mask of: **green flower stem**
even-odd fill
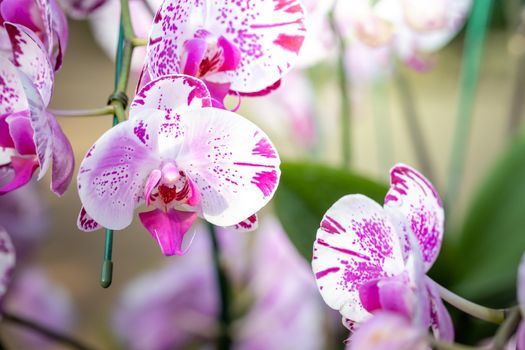
[[[114,114],[114,107],[110,105],[101,108],[87,109],[74,110],[64,109],[48,109],[49,112],[56,116],[61,117],[80,117],[101,116],[105,116]]]
[[[431,344],[432,349],[441,350],[481,350],[486,348],[471,346],[455,343],[450,343],[438,340],[434,339],[436,338],[431,337],[429,340],[430,346]]]
[[[17,326],[25,328],[41,335],[56,342],[64,345],[73,349],[82,350],[92,350],[93,348],[74,338],[51,329],[46,326],[39,323],[14,314],[4,310],[2,313],[2,320]]]
[[[372,101],[373,108],[374,124],[376,132],[378,156],[378,164],[381,170],[388,170],[392,165],[394,147],[391,136],[391,129],[389,121],[389,113],[388,103],[389,101],[387,87],[383,81],[373,84],[373,103]]]
[[[410,137],[415,154],[422,171],[431,181],[435,181],[436,179],[431,159],[420,122],[416,109],[415,102],[411,86],[409,82],[400,70],[396,75],[396,79],[395,79],[403,113]]]
[[[143,38],[134,37],[131,41],[133,46],[135,47],[139,47],[146,46],[148,43],[148,38]]]
[[[219,292],[220,298],[220,310],[218,318],[219,326],[219,333],[217,341],[217,350],[227,350],[231,348],[231,343],[232,343],[230,334],[231,318],[230,300],[231,288],[229,280],[221,262],[221,257],[220,248],[215,227],[212,223],[208,223],[208,229],[212,243],[212,252]]]
[[[508,122],[507,135],[509,137],[513,137],[519,129],[522,119],[524,103],[523,102],[523,98],[525,95],[525,20],[524,16],[519,16],[520,18],[516,31],[512,35],[509,44],[510,52],[514,57],[516,63],[513,90],[510,102],[509,118]],[[521,13],[518,7],[517,12]]]
[[[351,163],[351,151],[352,147],[351,140],[351,104],[349,94],[349,74],[346,68],[346,45],[345,40],[336,22],[335,13],[336,2],[329,14],[330,25],[338,44],[337,74],[340,96],[340,122],[341,140],[342,164],[344,168],[349,168]]]
[[[459,103],[456,122],[456,128],[454,134],[448,181],[448,185],[446,198],[449,209],[454,205],[457,199],[465,165],[472,116],[474,107],[482,55],[486,30],[490,17],[493,0],[478,0],[473,2],[473,10],[467,26],[460,78],[460,90]],[[449,212],[453,212],[452,208]]]
[[[114,110],[113,126],[127,119],[125,110],[126,110],[128,99],[126,93],[128,85],[134,46],[133,40],[136,39],[134,33],[132,26],[128,0],[120,0],[121,9],[120,26],[116,59],[115,84],[115,91],[110,95],[109,102],[109,106]],[[112,248],[114,231],[110,229],[106,229],[105,233],[104,254],[100,277],[100,284],[103,288],[107,288],[111,285],[112,281],[113,262],[112,261]]]
[[[496,334],[493,339],[492,350],[503,350],[506,344],[516,330],[521,319],[522,315],[519,307],[514,307],[507,312],[506,318],[498,330]]]
[[[502,324],[506,317],[507,310],[503,309],[494,309],[482,306],[478,304],[472,302],[461,297],[440,285],[436,283],[437,287],[438,286],[440,297],[451,305],[464,312],[472,316],[485,321],[492,323],[498,324]]]

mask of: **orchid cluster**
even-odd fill
[[[152,271],[150,263],[143,263],[146,273],[123,285],[110,307],[103,303],[111,322],[103,338],[111,338],[111,348],[160,350],[208,348],[249,350],[388,349],[398,350],[463,349],[463,338],[455,316],[461,312],[502,326],[484,342],[491,349],[525,349],[525,255],[518,270],[517,305],[504,309],[487,308],[454,294],[460,278],[449,284],[431,274],[444,242],[445,208],[430,172],[410,93],[403,103],[411,119],[410,131],[424,175],[408,165],[397,163],[390,171],[390,188],[354,173],[351,114],[355,112],[355,89],[390,76],[399,61],[416,72],[428,72],[435,64],[434,54],[454,39],[468,20],[465,73],[465,96],[472,99],[480,55],[490,4],[467,0],[0,0],[0,321],[10,325],[0,338],[14,336],[15,348],[52,348],[54,341],[75,349],[93,349],[71,335],[78,320],[73,295],[54,281],[62,276],[36,264],[39,249],[54,238],[47,233],[54,227],[35,179],[49,182],[53,200],[68,201],[67,189],[77,188],[76,226],[83,232],[105,230],[104,255],[99,284],[106,289],[112,284],[114,231],[130,231],[135,220],[159,257],[171,257]],[[99,46],[114,59],[115,83],[105,107],[84,110],[54,110],[55,75],[68,70],[68,15],[71,19],[87,21]],[[112,126],[88,142],[76,167],[75,152],[57,117],[114,117]],[[330,122],[334,93],[329,84],[335,81],[339,90],[339,123],[342,163],[340,169],[310,162],[283,161],[289,153],[302,158],[338,155],[326,143],[336,139]],[[460,117],[474,108],[461,100]],[[494,186],[502,197],[512,191]],[[457,204],[446,196],[446,208]],[[384,196],[383,206],[373,200]],[[456,308],[450,314],[445,302]]]

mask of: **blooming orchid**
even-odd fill
[[[79,228],[86,230],[92,230],[102,226],[117,230],[123,229],[131,223],[135,208],[143,204],[156,209],[138,214],[141,222],[157,241],[165,255],[184,254],[181,248],[183,237],[199,215],[218,227],[234,225],[250,217],[267,203],[275,192],[280,174],[278,154],[268,138],[257,126],[232,112],[211,107],[211,97],[205,85],[199,79],[182,75],[170,75],[154,80],[143,87],[136,96],[130,108],[130,119],[107,131],[88,152],[81,164],[78,177],[78,190],[83,206],[79,218]]]
[[[440,197],[430,182],[415,170],[399,163],[391,171],[391,186],[385,198],[384,208],[364,195],[347,195],[336,202],[326,213],[321,223],[314,246],[314,251],[312,264],[321,295],[329,306],[341,312],[346,325],[350,328],[369,319],[372,314],[381,310],[396,312],[409,318],[413,318],[415,300],[427,299],[428,313],[431,323],[439,337],[449,340],[453,339],[453,330],[450,318],[437,292],[435,283],[423,274],[430,269],[438,255],[443,235],[444,213]],[[420,320],[427,320],[426,316],[421,316]]]
[[[7,36],[6,29],[3,23],[14,23],[25,26],[37,36],[43,44],[44,51],[49,57],[51,63],[54,70],[58,70],[62,64],[63,56],[67,48],[68,34],[68,27],[66,18],[61,8],[55,0],[0,0],[0,35],[0,48],[9,52],[11,43]]]
[[[205,81],[213,98],[214,105],[221,107],[227,92],[255,95],[264,95],[278,86],[281,77],[289,71],[295,63],[305,36],[304,13],[301,3],[297,0],[221,1],[202,0],[191,2],[176,0],[165,0],[156,15],[149,39],[145,78],[147,82],[147,75],[154,79],[167,74],[181,73],[197,77]]]
[[[42,178],[52,163],[52,175],[51,188],[56,194],[61,195],[65,192],[71,180],[74,167],[74,159],[71,145],[53,116],[46,109],[51,97],[54,78],[53,68],[42,43],[33,33],[24,26],[5,22],[4,27],[8,35],[13,51],[0,57],[0,144],[2,148],[0,154],[0,166],[4,172],[0,194],[4,194],[20,187],[29,182],[35,169],[40,168],[38,179]],[[5,180],[14,172],[14,177],[9,181]]]

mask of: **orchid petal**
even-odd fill
[[[31,179],[34,171],[38,168],[38,164],[37,160],[32,157],[30,158],[24,158],[13,156],[11,158],[11,166],[15,173],[14,178],[0,189],[0,195],[2,195],[17,189],[23,186],[28,183]]]
[[[518,271],[517,286],[517,297],[522,311],[525,313],[525,253],[522,257],[519,267]]]
[[[135,97],[131,105],[130,114],[130,119],[134,119],[138,112],[147,109],[152,109],[166,111],[175,119],[177,115],[189,110],[198,109],[211,106],[211,101],[209,92],[203,82],[193,77],[184,75],[169,75],[154,80],[142,87]]]
[[[340,199],[327,211],[321,223],[314,246],[312,265],[320,292],[326,303],[332,308],[340,311],[344,317],[357,322],[362,322],[370,316],[360,301],[359,288],[366,283],[376,279],[398,275],[404,270],[404,263],[401,249],[396,230],[385,211],[376,202],[362,195],[349,195]]]
[[[24,115],[16,114],[12,114],[6,119],[9,128],[9,132],[14,143],[15,148],[19,154],[24,155],[33,155],[36,153],[35,146],[33,140],[33,133],[30,121],[28,117]]]
[[[518,328],[516,335],[516,350],[525,350],[525,321],[521,321]]]
[[[214,73],[208,80],[215,83],[232,83],[232,90],[246,93],[260,91],[273,84],[291,69],[297,59],[298,53],[305,36],[304,11],[300,2],[296,0],[260,1],[255,3],[248,1],[231,2],[226,0],[216,1],[189,2],[180,0],[165,0],[157,13],[152,29],[148,46],[148,65],[151,75],[155,77],[180,72],[185,41],[195,38],[197,30],[206,30],[217,36],[222,36],[237,47],[242,54],[236,70]]]
[[[390,211],[397,211],[403,214],[403,222],[397,224],[404,225],[409,225],[412,231],[419,242],[426,271],[428,271],[438,256],[444,231],[444,212],[441,200],[435,188],[423,175],[411,168],[402,164],[397,164],[391,171],[391,187],[385,198],[385,207]],[[409,252],[408,242],[406,242],[405,253]]]
[[[2,228],[0,228],[0,298],[3,298],[8,288],[10,282],[13,275],[13,271],[15,266],[15,249],[11,239],[6,231]]]
[[[150,174],[147,179],[144,191],[144,195],[145,201],[147,206],[149,206],[151,202],[151,194],[152,192],[158,184],[162,176],[162,171],[158,169],[154,169]]]
[[[189,40],[184,43],[184,48],[187,54],[183,63],[183,73],[188,75],[197,76],[199,71],[200,64],[206,52],[207,45],[205,39],[199,38],[195,38]]]
[[[186,252],[182,250],[182,245],[184,236],[198,217],[195,212],[185,212],[171,209],[166,212],[159,209],[156,209],[152,211],[139,213],[139,217],[143,225],[157,241],[161,248],[162,252],[165,256],[182,255]]]
[[[62,2],[64,9],[68,15],[75,19],[85,19],[89,15],[98,9],[108,1],[106,0],[62,0]]]
[[[222,226],[234,225],[252,215],[269,202],[275,192],[280,174],[279,166],[280,160],[276,150],[265,133],[251,122],[229,111],[213,108],[205,108],[200,110],[184,113],[185,135],[177,160],[177,166],[184,171],[195,184],[200,195],[200,203],[204,218],[215,225]]]
[[[77,225],[80,230],[87,232],[91,232],[102,228],[102,226],[97,223],[86,211],[84,207],[81,207],[78,218],[77,219]]]
[[[436,338],[448,342],[453,342],[454,338],[454,328],[451,317],[448,311],[444,305],[435,282],[428,277],[426,277],[426,284],[428,292],[430,297],[431,309],[431,325],[434,332]]]
[[[52,19],[53,34],[57,43],[55,48],[53,47],[54,66],[55,72],[61,68],[63,60],[63,56],[67,48],[68,44],[68,39],[69,35],[67,19],[62,9],[59,5],[56,0],[50,0],[51,19]]]
[[[231,229],[232,229],[239,232],[250,232],[256,230],[258,227],[258,218],[257,214],[252,215],[246,219],[232,226]]]
[[[105,227],[116,230],[123,229],[131,223],[135,207],[141,204],[144,200],[143,196],[145,183],[152,170],[159,168],[161,161],[154,151],[157,141],[157,133],[161,118],[159,113],[151,114],[149,118],[126,121],[110,129],[100,137],[86,155],[81,164],[77,180],[80,199],[87,212],[96,222]]]
[[[28,110],[28,104],[26,98],[25,91],[16,68],[9,60],[1,56],[0,57],[0,115],[4,115]]]
[[[53,140],[52,147],[52,169],[51,188],[54,193],[60,196],[64,194],[71,182],[74,170],[75,163],[73,151],[72,147],[69,141],[54,117],[48,112],[46,112],[52,133]]]

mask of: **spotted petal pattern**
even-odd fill
[[[425,177],[415,170],[403,164],[398,164],[391,169],[391,187],[385,198],[385,206],[388,210],[399,211],[403,217],[403,222],[398,223],[400,227],[408,224],[419,242],[426,271],[428,271],[437,258],[440,249],[444,231],[444,212],[442,203],[438,193],[434,187]],[[405,253],[409,251],[408,242],[405,243]]]
[[[241,53],[240,62],[235,70],[215,73],[206,79],[215,83],[231,83],[231,89],[242,93],[258,92],[272,85],[291,69],[296,60],[305,36],[304,12],[299,0],[260,0],[256,2],[247,0],[236,1],[222,0],[198,0],[189,2],[181,0],[165,0],[156,15],[148,46],[148,61],[149,73],[153,77],[182,72],[182,62],[184,54],[184,43],[204,32],[208,32],[217,37],[222,36],[235,45]]]
[[[388,215],[376,202],[362,195],[348,195],[337,201],[327,212],[324,216],[315,241],[312,265],[319,289],[326,303],[331,307],[340,311],[344,318],[357,322],[362,322],[370,316],[362,304],[359,295],[359,288],[366,283],[381,278],[399,275],[404,269],[404,263],[401,248],[394,225],[390,221]]]

